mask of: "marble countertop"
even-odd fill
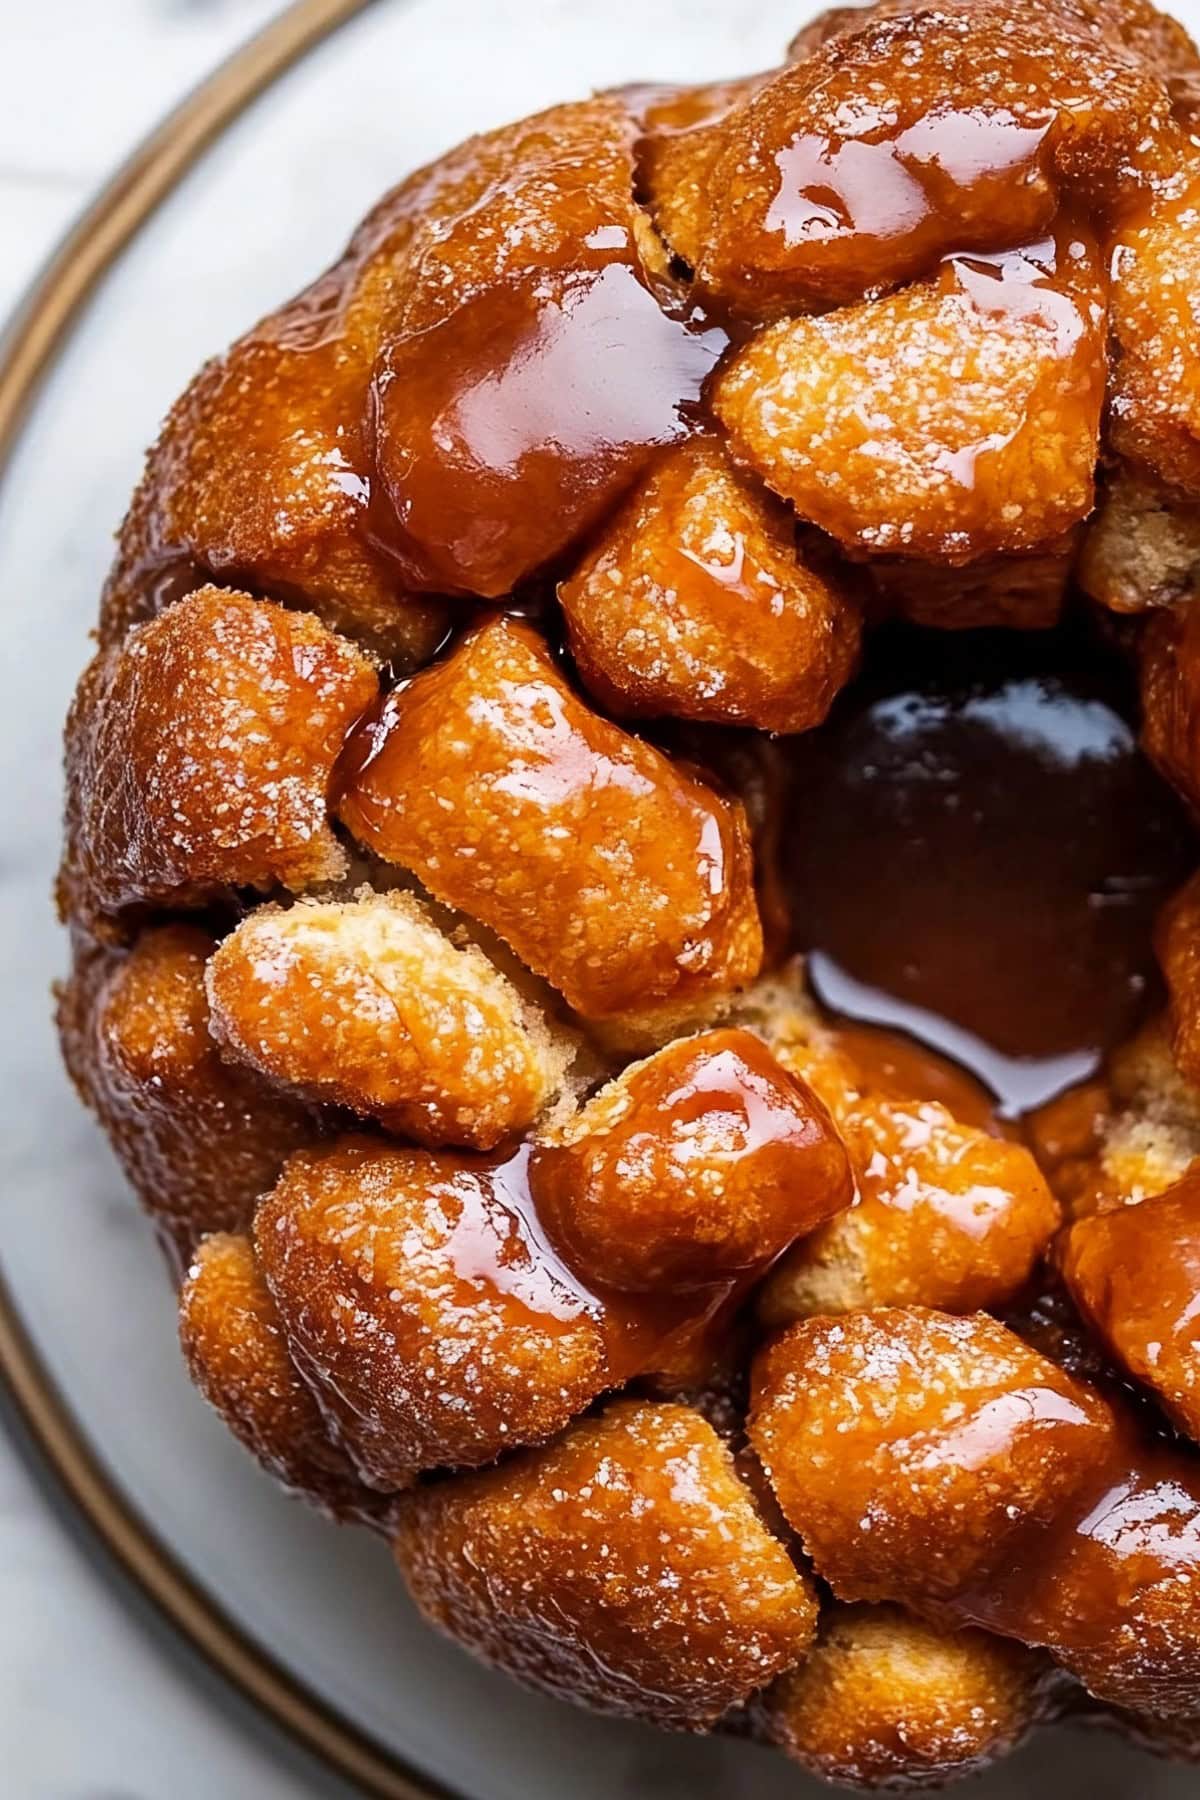
[[[347,1793],[291,1750],[226,1690],[114,1575],[47,1481],[42,1483],[11,1429],[0,1437],[0,1792],[17,1800],[299,1800]],[[0,0],[0,317],[7,312],[67,224],[129,149],[187,89],[278,9],[280,0]]]

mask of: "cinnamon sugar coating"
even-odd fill
[[[68,1065],[81,1095],[100,1121],[129,1181],[181,1264],[207,1232],[243,1230],[259,1196],[272,1185],[288,1155],[319,1137],[318,1117],[295,1101],[272,1091],[253,1072],[224,1064],[211,1034],[204,970],[216,945],[203,930],[189,925],[169,925],[144,933],[127,955],[78,946],[73,974],[60,995],[59,1019]]]
[[[1054,233],[1016,250],[946,258],[931,278],[888,296],[815,317],[791,317],[763,330],[724,368],[715,390],[714,407],[730,433],[732,453],[808,519],[845,544],[868,550],[950,562],[1044,547],[1091,511],[1104,389],[1104,283],[1098,248],[1089,230],[1060,224]]]
[[[301,1380],[289,1356],[274,1302],[257,1266],[249,1239],[245,1235],[213,1234],[203,1241],[189,1270],[180,1300],[180,1337],[194,1383],[239,1440],[273,1477],[335,1518],[359,1518],[373,1509],[374,1497],[359,1484],[347,1459],[330,1441],[313,1395]]]
[[[1000,1560],[1018,1529],[1054,1518],[1077,1494],[1110,1448],[1112,1426],[1102,1403],[986,1314],[961,1319],[916,1307],[853,1312],[842,1318],[817,1317],[791,1326],[755,1359],[750,1436],[789,1523],[839,1599],[920,1602],[946,1598],[980,1582]]]
[[[994,1758],[1014,1748],[1040,1716],[1046,1663],[1023,1647],[974,1629],[942,1631],[895,1606],[837,1606],[824,1613],[817,1642],[804,1662],[777,1679],[761,1700],[759,1714],[762,1731],[805,1768],[828,1782],[865,1791],[927,1789],[974,1774]]]
[[[385,859],[413,871],[437,898],[489,926],[584,1015],[606,1017],[737,985],[758,972],[761,932],[752,887],[748,836],[742,811],[649,746],[596,716],[574,695],[537,635],[528,626],[504,618],[474,631],[447,659],[393,693],[369,736],[363,762],[341,798],[340,816],[358,840]]]
[[[605,1712],[631,1714],[674,1729],[702,1729],[805,1653],[813,1633],[817,1608],[807,1584],[761,1521],[724,1445],[698,1413],[678,1405],[618,1401],[597,1418],[579,1421],[556,1443],[482,1472],[419,1489],[404,1506],[395,1546],[412,1595],[425,1616],[477,1656],[532,1686]]]
[[[375,1118],[386,1128],[430,1145],[458,1145],[485,1150],[528,1128],[561,1092],[574,1048],[475,946],[456,946],[413,895],[394,893],[340,901],[303,901],[290,909],[262,908],[248,916],[218,948],[207,974],[214,1032],[225,1051],[289,1091]]]
[[[804,554],[791,513],[734,468],[717,440],[696,439],[661,460],[559,590],[573,657],[587,686],[607,710],[619,717],[675,716],[784,732],[804,731],[820,724],[857,661],[860,633],[858,609],[848,577]]]
[[[67,725],[67,845],[61,881],[64,907],[75,917],[102,924],[138,904],[201,905],[230,887],[301,889],[342,874],[346,859],[328,824],[328,789],[333,765],[352,726],[377,696],[375,667],[352,644],[331,634],[316,618],[205,586],[99,655],[82,678]]]

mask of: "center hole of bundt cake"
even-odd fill
[[[1127,660],[1076,623],[1048,632],[942,632],[895,626],[874,637],[861,676],[842,694],[826,726],[793,742],[783,865],[790,891],[795,949],[805,952],[817,996],[842,1015],[902,1029],[977,1074],[1009,1115],[1025,1111],[1090,1073],[1161,998],[1151,936],[1155,912],[1196,861],[1194,833],[1179,801],[1137,747],[1137,697]]]

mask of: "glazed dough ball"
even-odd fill
[[[140,903],[200,906],[229,888],[303,888],[342,875],[347,863],[328,823],[328,792],[333,766],[354,723],[378,695],[377,671],[353,645],[329,632],[316,618],[208,586],[193,593],[98,657],[81,679],[67,726],[67,845],[62,880],[62,904],[78,918],[101,923]]]
[[[628,1069],[596,1095],[533,1157],[533,1192],[570,1252],[595,1280],[635,1290],[697,1287],[763,1269],[792,1241],[850,1203],[853,1185],[845,1151],[824,1108],[813,1094],[778,1065],[760,1040],[745,1030],[720,1030],[681,1040]]]
[[[655,290],[664,277],[666,257],[634,200],[634,123],[621,95],[608,95],[554,109],[463,146],[451,159],[466,170],[467,190],[452,210],[438,205],[379,351],[368,398],[374,471],[390,513],[378,526],[403,577],[419,590],[503,599],[602,520],[646,466],[655,449],[685,438],[703,385],[725,343],[721,332],[690,329],[679,308],[660,306]]]
[[[676,1405],[621,1400],[597,1417],[579,1421],[556,1443],[476,1474],[455,1476],[419,1489],[403,1504],[396,1544],[397,1558],[422,1614],[473,1654],[531,1686],[604,1712],[634,1715],[673,1728],[702,1729],[805,1654],[816,1626],[816,1601],[782,1546],[764,1527],[726,1449],[698,1412]]]
[[[1166,194],[1155,196],[1120,222],[1111,256],[1114,275],[1110,313],[1115,352],[1110,405],[1113,446],[1183,497],[1200,500],[1200,307],[1195,299],[1200,278],[1200,159],[1193,153]]]
[[[1068,1234],[1062,1256],[1063,1276],[1078,1307],[1118,1364],[1151,1390],[1181,1431],[1200,1440],[1200,1172],[1196,1172],[1165,1191],[1143,1201],[1077,1220]]]
[[[857,1179],[857,1201],[791,1249],[771,1276],[760,1306],[766,1323],[774,1326],[799,1317],[918,1302],[956,1313],[1001,1305],[1022,1287],[1060,1222],[1060,1210],[1030,1152],[1024,1146],[956,1120],[947,1107],[936,1102],[863,1097],[837,1120]]]
[[[232,580],[308,607],[409,672],[428,659],[446,630],[447,608],[436,595],[465,591],[502,598],[520,576],[558,552],[635,477],[654,443],[684,430],[673,410],[647,408],[644,388],[614,379],[631,349],[679,360],[683,389],[694,397],[716,351],[659,312],[640,276],[643,223],[633,200],[633,124],[623,103],[609,96],[555,109],[470,139],[404,181],[371,211],[332,270],[206,366],[171,412],[126,522],[103,607],[108,642],[162,605],[161,589],[182,571]],[[608,341],[592,342],[593,424],[602,408],[609,435],[602,445],[567,441],[577,396],[552,356],[596,335],[596,316],[607,308]],[[505,454],[504,423],[523,409],[527,453]],[[489,457],[489,416],[500,429],[500,453]],[[627,334],[612,331],[615,303],[620,302]],[[541,349],[547,360],[531,382],[529,365]]]
[[[698,438],[663,457],[559,590],[573,656],[587,686],[608,711],[619,717],[675,716],[782,732],[800,732],[820,724],[857,662],[861,622],[848,577],[797,544],[796,521],[787,508],[734,468],[719,439]]]
[[[988,1575],[1018,1531],[1058,1515],[1111,1450],[1112,1422],[1102,1402],[986,1314],[961,1319],[913,1306],[806,1320],[790,1327],[762,1351],[755,1361],[749,1435],[785,1514],[820,1574],[843,1600],[886,1600],[912,1604],[950,1598]]]
[[[969,1776],[1016,1746],[1038,1717],[1046,1664],[1028,1649],[976,1630],[941,1631],[894,1606],[834,1606],[823,1614],[817,1642],[804,1662],[777,1679],[761,1701],[760,1716],[766,1734],[806,1769],[826,1781],[866,1791],[925,1789]]]
[[[820,1019],[794,969],[757,985],[739,1003],[739,1014],[764,1035],[782,1064],[805,1082],[827,1105],[847,1150],[855,1180],[856,1201],[793,1246],[767,1280],[759,1301],[760,1316],[771,1327],[816,1314],[919,1302],[945,1311],[966,1312],[1002,1304],[1021,1288],[1060,1221],[1060,1209],[1028,1149],[997,1133],[997,1122],[985,1096],[948,1064],[904,1054],[903,1040],[831,1028]]]
[[[844,544],[864,550],[952,562],[1046,547],[1091,512],[1103,400],[1104,286],[1099,248],[1088,230],[1061,223],[1046,240],[985,257],[949,256],[929,280],[884,297],[815,317],[788,318],[764,329],[734,356],[717,381],[713,406],[729,432],[733,454],[808,519]]]
[[[1121,1423],[1117,1455],[1098,1459],[1092,1478],[1043,1535],[998,1571],[972,1608],[977,1623],[1044,1647],[1099,1701],[1172,1720],[1193,1721],[1200,1713],[1200,1481],[1193,1456],[1173,1447],[1147,1442],[1128,1418]]]
[[[470,634],[447,659],[393,692],[341,802],[340,815],[358,840],[380,857],[414,872],[434,896],[488,926],[585,1016],[604,1019],[679,1005],[735,986],[756,974],[762,949],[744,812],[653,748],[592,713],[572,692],[537,633],[515,620],[499,619]]]
[[[255,1215],[255,1249],[282,1320],[290,1351],[366,1485],[385,1491],[403,1487],[418,1470],[487,1463],[508,1448],[550,1438],[610,1384],[606,1310],[546,1246],[523,1187],[523,1168],[492,1159],[413,1149],[349,1137],[330,1148],[293,1157]]]
[[[1175,168],[1185,147],[1164,84],[1127,54],[1114,19],[1067,0],[1041,7],[1025,0],[979,1],[926,11],[907,5],[838,12],[806,33],[796,65],[758,85],[722,116],[674,138],[650,164],[649,204],[672,249],[695,271],[701,287],[752,316],[835,309],[923,275],[945,254],[985,251],[1030,240],[1050,226],[1062,195],[1078,194],[1088,206],[1145,191]]]
[[[1031,1146],[1069,1218],[1077,1218],[1160,1193],[1180,1180],[1200,1153],[1200,1089],[1181,1074],[1174,1057],[1166,1019],[1155,1018],[1110,1057],[1105,1079],[1088,1082],[1068,1091],[1029,1118]]]

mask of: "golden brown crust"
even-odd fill
[[[342,1106],[422,1143],[488,1149],[530,1127],[560,1093],[575,1048],[567,1035],[554,1030],[479,949],[453,943],[421,902],[409,894],[364,894],[352,901],[303,901],[289,909],[259,908],[220,945],[206,973],[214,1033],[226,1052],[301,1097]]]
[[[103,923],[142,903],[195,906],[230,888],[304,887],[342,874],[346,860],[327,823],[327,794],[333,766],[350,729],[378,694],[376,670],[352,644],[331,634],[316,618],[256,601],[247,595],[207,587],[198,590],[97,657],[82,678],[67,725],[67,844],[61,884],[63,905],[79,921]]]
[[[415,872],[434,895],[491,928],[583,1014],[604,1017],[738,985],[757,973],[762,940],[752,886],[749,839],[742,810],[650,747],[596,716],[573,694],[535,632],[507,618],[475,630],[448,658],[392,694],[372,735],[366,760],[343,794],[339,814],[356,837],[377,854]]]
[[[67,1064],[81,1093],[102,1124],[130,1182],[182,1264],[205,1233],[244,1229],[260,1196],[272,1185],[288,1155],[319,1137],[319,1122],[309,1110],[269,1090],[255,1074],[223,1063],[210,1032],[204,976],[214,943],[204,931],[184,924],[147,931],[126,955],[77,944],[74,971],[60,994],[59,1022]]]
[[[671,716],[750,726],[773,732],[799,732],[819,725],[857,663],[861,619],[847,578],[804,558],[790,511],[734,468],[718,440],[699,438],[663,457],[559,590],[573,656],[586,684],[605,708],[619,717]]]
[[[1097,246],[1089,231],[1061,224],[1044,241],[996,255],[948,256],[931,279],[887,296],[813,318],[790,317],[762,331],[724,368],[715,388],[714,407],[729,432],[733,454],[811,521],[843,543],[863,550],[953,562],[1045,548],[1091,511],[1103,398],[1104,283]]]
[[[196,1253],[180,1296],[180,1339],[192,1380],[239,1440],[272,1476],[335,1518],[358,1518],[374,1509],[375,1498],[360,1486],[346,1457],[331,1443],[313,1395],[301,1380],[289,1357],[274,1302],[257,1266],[249,1238],[243,1235],[215,1234],[207,1237]]]
[[[292,1355],[317,1394],[337,1436],[368,1485],[385,1491],[404,1486],[416,1470],[487,1463],[505,1449],[550,1438],[610,1384],[604,1308],[547,1249],[524,1202],[520,1174],[487,1159],[387,1146],[364,1139],[345,1139],[330,1149],[294,1156],[256,1214],[254,1236],[258,1257],[280,1313]]]
[[[840,1598],[920,1603],[949,1597],[978,1582],[1000,1561],[1017,1530],[1054,1518],[1083,1486],[1111,1446],[1111,1421],[1099,1400],[985,1314],[961,1319],[913,1306],[806,1320],[792,1326],[757,1356],[749,1434],[787,1518],[822,1576]]]
[[[417,1491],[402,1510],[395,1550],[411,1591],[425,1616],[472,1652],[527,1684],[603,1711],[630,1714],[676,1729],[702,1729],[805,1652],[815,1627],[816,1602],[780,1544],[765,1530],[718,1437],[698,1413],[680,1406],[618,1401],[598,1418],[578,1422],[556,1444],[472,1476],[457,1476]]]
[[[758,1716],[765,1734],[805,1768],[826,1781],[866,1791],[926,1789],[971,1775],[1016,1746],[1038,1718],[1046,1664],[1035,1653],[977,1630],[941,1631],[894,1606],[834,1606],[824,1613],[817,1642],[804,1662],[777,1679],[762,1699]]]

